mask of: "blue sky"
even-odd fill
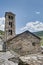
[[[9,12],[9,11],[14,13],[15,15],[16,13],[16,33],[18,33],[22,32],[26,30],[28,30],[32,32],[40,31],[43,30],[43,0],[0,0],[0,29],[3,30],[4,25],[4,21],[5,19],[4,18],[5,12]]]

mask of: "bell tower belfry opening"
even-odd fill
[[[5,15],[5,39],[9,39],[15,36],[15,14],[14,14],[11,12],[6,12]]]

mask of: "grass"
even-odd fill
[[[0,35],[4,35],[4,31],[0,30]]]
[[[41,40],[40,44],[41,42],[41,46],[43,46],[43,36],[40,36]]]

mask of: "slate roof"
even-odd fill
[[[16,15],[11,12],[5,12],[5,18],[7,14],[9,14]]]
[[[19,34],[18,34],[12,38],[7,40],[8,41],[9,41],[25,33],[28,34],[30,33],[31,34],[40,40],[42,39],[33,33],[27,30],[23,32]]]

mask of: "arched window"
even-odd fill
[[[13,20],[13,16],[10,16],[9,14],[8,18]]]
[[[12,28],[12,22],[9,21],[9,24]]]
[[[12,30],[8,30],[10,35],[12,35]]]

